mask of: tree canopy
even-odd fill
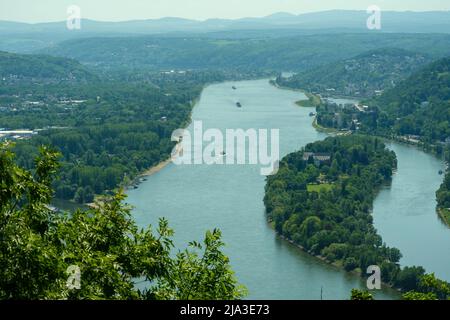
[[[207,231],[203,244],[193,242],[184,250],[174,255],[171,237],[173,233],[166,220],[161,219],[157,229],[139,229],[132,219],[129,207],[124,204],[124,194],[120,192],[89,210],[63,213],[53,210],[49,204],[53,195],[52,182],[58,170],[58,153],[43,146],[32,170],[21,168],[15,163],[10,144],[1,144],[0,149],[0,263],[0,299],[239,299],[245,295],[245,288],[239,285],[230,267],[229,260],[221,251],[223,244],[220,230]],[[69,285],[73,269],[80,271],[78,288]],[[137,289],[138,281],[146,284],[144,289]]]

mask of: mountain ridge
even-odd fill
[[[119,33],[123,32],[146,33],[166,31],[186,31],[179,29],[188,24],[193,30],[188,31],[207,32],[220,30],[233,29],[237,27],[247,29],[267,27],[275,27],[280,25],[307,28],[313,27],[318,29],[339,27],[347,27],[359,29],[366,29],[365,23],[369,15],[365,10],[327,10],[297,14],[278,12],[262,17],[247,17],[236,19],[213,18],[202,20],[191,19],[179,17],[165,17],[154,19],[146,19],[115,21],[103,21],[92,19],[82,19],[80,23],[89,23],[90,32],[99,32],[94,26],[101,29]],[[382,20],[388,32],[397,31],[407,32],[410,28],[417,32],[418,27],[426,27],[440,33],[450,33],[450,11],[382,11]],[[20,33],[41,30],[56,32],[64,32],[66,21],[30,23],[5,20],[0,20],[0,32]],[[133,30],[120,30],[121,27],[135,25]],[[439,29],[437,25],[444,25],[449,29]],[[163,24],[168,30],[163,29],[157,24]],[[12,27],[20,28],[18,30],[10,29]],[[416,26],[413,24],[421,24]]]

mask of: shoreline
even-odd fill
[[[396,136],[392,135],[390,136],[377,134],[359,133],[370,137],[377,137],[389,142],[390,143],[397,143],[405,145],[414,147],[439,159],[443,159],[443,154],[439,155],[436,151],[436,146],[432,144],[428,144],[420,141],[413,141],[405,139],[400,136]],[[328,135],[339,135],[341,132],[338,130],[334,128],[323,127],[317,123],[317,113],[313,121],[312,125],[316,130],[316,131],[324,133]],[[445,208],[436,207],[436,212],[439,217],[448,228],[450,228],[450,215]],[[299,89],[291,89],[287,87],[283,87],[279,86],[276,82],[271,82],[273,86],[282,89],[286,90],[299,91],[304,92],[306,96],[306,91]],[[348,130],[347,132],[342,132],[344,134],[348,134]],[[355,99],[354,97],[350,97],[350,99]]]
[[[336,262],[332,262],[328,260],[323,256],[314,254],[308,251],[302,246],[287,238],[275,230],[270,220],[266,220],[270,227],[278,237],[305,253],[325,263],[345,272],[358,276],[362,279],[364,279],[362,271],[357,269],[349,271],[345,270],[342,265]],[[387,140],[387,141],[412,146],[436,157],[441,158],[432,150],[427,150],[425,144],[420,143],[414,143],[411,141],[406,141],[397,137],[389,137],[378,135],[362,134],[371,137],[376,137]],[[336,135],[340,133],[338,129],[323,127],[317,123],[317,115],[313,119],[312,125],[316,131],[324,133],[328,135]],[[448,217],[446,216],[445,209],[440,208],[436,208],[438,215],[446,226],[450,228],[450,212]],[[279,86],[275,81],[269,82],[276,88],[284,90],[289,90],[306,94],[305,90],[299,89],[293,89]],[[382,286],[386,288],[395,291],[401,296],[402,290],[388,283],[382,282]],[[394,175],[397,170],[396,167],[392,175]],[[300,105],[296,103],[296,106],[305,107]],[[371,216],[373,213],[371,209]]]
[[[143,171],[138,177],[138,178],[147,177],[152,175],[160,171],[170,164],[172,161],[172,159],[170,158],[165,160],[164,160],[146,170]]]
[[[162,160],[149,168],[145,169],[137,174],[134,178],[127,182],[123,181],[121,183],[117,189],[122,188],[125,190],[133,188],[137,188],[139,184],[143,183],[142,179],[150,176],[162,170],[172,162],[171,155],[167,160]],[[198,96],[194,98],[191,102],[192,106],[188,117],[180,126],[181,128],[186,129],[189,127],[192,122],[192,116],[194,109],[200,101],[203,94],[204,90],[210,86],[218,83],[227,82],[232,83],[240,81],[262,80],[266,80],[266,78],[269,82],[271,78],[264,77],[258,78],[253,79],[237,80],[215,81],[210,82],[204,84]],[[89,203],[83,204],[89,207],[94,207],[96,202],[104,197],[104,195],[99,195],[95,194],[93,203]]]
[[[152,175],[157,173],[162,170],[169,165],[172,161],[171,155],[169,158],[161,161],[147,169],[146,169],[141,172],[133,179],[130,182],[123,185],[124,188],[128,189],[132,186],[136,187],[143,182],[141,179]],[[188,118],[181,126],[183,129],[187,129],[192,122],[192,114],[195,107],[196,107],[200,100],[204,90],[211,84],[206,84],[202,89],[198,97],[195,98],[192,102],[192,107],[190,112]]]
[[[274,228],[271,221],[266,219],[266,222],[269,226],[274,232],[277,237],[284,241],[288,243],[302,252],[305,253],[313,258],[318,260],[338,270],[346,273],[350,275],[358,278],[362,281],[367,280],[364,278],[362,270],[358,268],[350,271],[345,270],[343,266],[337,262],[332,262],[328,260],[323,256],[314,254],[308,251],[302,246],[296,243],[292,240],[277,232]],[[402,292],[400,289],[393,286],[383,281],[381,281],[382,288],[386,290],[392,290],[401,297]]]
[[[241,81],[262,80],[268,80],[270,84],[271,78],[264,77],[260,78],[243,80],[237,80],[215,81],[207,83],[203,86],[199,96],[192,100],[192,108],[188,117],[188,119],[180,126],[184,129],[188,128],[192,122],[192,114],[195,108],[200,101],[204,91],[206,89],[210,86],[219,83],[227,82],[232,83]],[[123,186],[128,189],[130,186],[137,185],[141,183],[141,178],[148,177],[160,171],[170,164],[172,161],[171,156],[167,159],[161,161],[155,165],[143,171],[136,176],[133,180]]]
[[[447,227],[450,228],[450,211],[444,208],[437,208],[437,211],[439,216]],[[447,216],[448,214],[448,218]]]

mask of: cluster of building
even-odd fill
[[[39,133],[35,130],[8,130],[0,129],[0,140],[5,139],[11,139],[18,140],[29,139],[34,135],[38,134]]]
[[[40,111],[45,107],[51,106],[58,106],[67,110],[75,107],[81,104],[86,102],[88,100],[77,100],[65,98],[58,98],[51,95],[48,96],[39,101],[32,100],[32,94],[27,94],[26,96],[22,97],[18,95],[0,95],[0,98],[11,98],[16,102],[12,102],[0,104],[0,111],[11,112],[15,112],[23,110],[27,110]]]
[[[313,160],[315,165],[318,166],[322,165],[323,164],[330,164],[331,162],[331,154],[327,153],[318,153],[308,152],[304,152],[303,155],[303,161],[308,161],[311,159]]]
[[[168,71],[164,71],[160,73],[168,75],[179,74],[186,74],[187,72],[188,71],[181,70],[175,71],[177,70],[172,70]]]

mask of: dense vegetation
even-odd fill
[[[237,283],[229,264],[229,260],[220,250],[223,245],[219,229],[207,233],[203,244],[192,242],[189,248],[173,256],[172,231],[165,220],[161,220],[156,232],[151,229],[138,229],[131,217],[129,208],[123,204],[124,194],[118,193],[94,209],[66,214],[56,213],[48,208],[53,192],[51,184],[58,167],[58,154],[48,148],[41,148],[32,171],[28,171],[15,164],[9,145],[3,143],[0,147],[0,276],[0,299],[209,299],[230,299],[241,298],[246,291]],[[76,278],[71,278],[70,265],[80,270],[79,286]],[[146,280],[146,289],[138,290],[135,284]]]
[[[367,291],[357,290],[359,289],[352,289],[351,294],[350,300],[374,300],[373,295]]]
[[[418,269],[412,271],[409,267],[404,269],[409,271],[405,273],[404,278],[408,278],[415,287],[415,289],[403,293],[402,298],[404,300],[446,300],[450,299],[450,284],[444,281],[437,279],[434,274],[424,274],[421,269],[417,274]],[[352,289],[350,299],[353,300],[375,300],[374,299],[371,293],[367,291],[363,291],[356,289]],[[415,271],[417,272],[410,272]]]
[[[238,38],[225,35],[221,38],[207,35],[197,36],[180,36],[164,37],[152,36],[118,37],[103,37],[69,40],[41,51],[53,55],[73,58],[87,64],[99,67],[115,68],[121,66],[128,68],[138,68],[147,67],[155,70],[200,69],[215,70],[219,69],[247,71],[251,70],[294,71],[306,70],[321,65],[349,58],[367,51],[387,47],[404,49],[429,55],[434,58],[444,57],[450,50],[450,36],[442,34],[394,34],[384,33],[326,34],[308,34],[299,36],[283,37],[262,37],[256,33],[254,37],[250,35]]]
[[[317,107],[317,123],[321,126],[397,138],[403,141],[422,144],[428,149],[432,149],[438,154],[444,156],[447,162],[449,161],[450,133],[450,58],[445,58],[432,63],[398,84],[394,89],[388,90],[380,96],[364,102],[368,107],[361,109],[362,105],[358,108],[353,105],[339,106],[335,104],[326,102]],[[447,172],[446,179],[437,193],[438,208],[445,221],[450,222],[450,214],[448,209],[450,205],[450,173]]]
[[[338,62],[317,67],[297,74],[291,77],[286,78],[279,76],[276,81],[280,86],[304,90],[315,93],[321,93],[322,96],[332,95],[358,97],[367,97],[372,96],[384,90],[392,88],[399,82],[417,70],[430,60],[422,54],[415,53],[400,49],[384,48],[366,52],[355,57],[343,60]]]
[[[438,209],[440,213],[440,214],[446,223],[450,226],[450,173],[447,173],[444,179],[444,181],[439,189],[436,194],[438,205]]]
[[[82,82],[75,79],[68,81],[63,80],[59,70],[67,65],[72,66],[75,62],[40,56],[19,56],[14,59],[28,59],[26,65],[16,66],[13,71],[0,63],[0,73],[13,72],[0,86],[0,129],[26,129],[37,130],[31,139],[18,141],[16,148],[17,161],[29,169],[40,145],[50,145],[55,147],[63,154],[61,174],[54,184],[57,198],[73,199],[80,203],[92,202],[94,195],[113,190],[123,183],[128,183],[135,178],[137,174],[167,158],[170,154],[173,144],[170,140],[173,130],[185,126],[189,120],[192,108],[204,85],[209,82],[222,81],[231,77],[238,79],[244,75],[236,72],[171,72],[167,73],[153,72],[115,72],[107,78],[95,75],[94,79],[86,78]],[[56,71],[46,74],[45,86],[40,75],[41,66],[51,64]],[[69,67],[65,73],[72,72]]]
[[[95,75],[89,71],[78,62],[74,60],[62,58],[40,55],[22,55],[5,52],[0,51],[0,80],[9,82],[13,82],[27,80],[43,83],[47,80],[64,81],[85,81],[97,79]]]
[[[381,95],[362,102],[368,107],[364,110],[358,109],[353,106],[340,106],[326,102],[318,108],[318,123],[324,126],[340,129],[348,129],[352,119],[356,121],[361,132],[372,134],[378,134],[386,136],[412,136],[424,143],[439,145],[442,152],[442,145],[450,142],[450,58],[444,58],[428,65],[405,80],[398,83],[393,89],[387,90]]]
[[[278,173],[268,178],[264,200],[268,217],[279,234],[313,254],[342,267],[348,271],[356,270],[363,273],[369,265],[379,265],[382,271],[382,280],[407,292],[414,290],[422,293],[425,289],[420,286],[420,280],[426,272],[421,266],[401,269],[398,264],[401,254],[399,250],[385,245],[373,226],[371,213],[372,203],[380,186],[390,181],[393,170],[396,166],[396,157],[392,151],[388,151],[379,138],[352,136],[331,138],[310,144],[301,151],[288,155],[281,161]],[[330,156],[330,160],[324,161],[314,158],[314,155]],[[332,187],[309,189],[309,185],[326,185]],[[450,294],[443,289],[439,297]]]
[[[315,255],[320,255],[332,262],[337,262],[349,271],[358,268],[365,270],[369,265],[385,263],[392,268],[401,258],[398,250],[384,246],[372,225],[372,218],[370,214],[371,205],[377,189],[391,178],[392,172],[396,165],[395,154],[384,149],[383,143],[377,139],[362,138],[356,136],[344,138],[329,138],[324,141],[307,145],[303,151],[288,155],[282,162],[278,174],[268,178],[265,201],[268,217],[274,224],[275,229],[286,238],[300,245]],[[325,153],[331,155],[331,162],[318,165],[312,161],[303,159],[304,152]],[[315,191],[308,191],[308,185],[314,184],[332,185],[332,188]]]
[[[407,139],[414,138],[427,146],[432,146],[438,154],[442,154],[449,163],[450,141],[450,58],[445,58],[431,64],[401,83],[393,90],[387,92],[381,96],[368,102],[374,111],[370,117],[369,121],[363,121],[362,129],[369,132],[401,136]],[[450,224],[450,173],[448,171],[443,183],[437,193],[438,209],[446,222]]]
[[[375,109],[373,122],[365,123],[366,130],[377,130],[382,132],[392,129],[395,134],[402,135],[418,135],[422,141],[427,142],[445,141],[450,135],[450,58],[445,58],[432,63],[422,70],[416,73],[404,81],[397,85],[395,89],[388,91],[379,97],[368,101],[369,105]]]
[[[130,218],[130,210],[122,204],[124,197],[119,193],[92,210],[66,215],[56,214],[48,208],[53,191],[57,197],[84,203],[92,201],[95,194],[109,193],[135,178],[138,173],[167,158],[173,145],[170,139],[171,132],[187,123],[193,105],[205,83],[263,75],[286,70],[301,71],[328,64],[314,72],[323,73],[310,90],[321,91],[333,84],[335,91],[344,94],[372,95],[395,84],[424,62],[426,52],[433,58],[444,56],[450,50],[450,37],[446,35],[350,34],[322,35],[280,38],[222,39],[211,37],[135,37],[78,39],[59,44],[43,52],[78,59],[88,65],[89,69],[72,59],[0,53],[0,129],[34,129],[38,133],[30,139],[18,141],[14,149],[21,168],[15,165],[8,147],[1,150],[0,228],[1,298],[233,299],[243,297],[243,292],[232,275],[227,258],[219,250],[222,244],[219,231],[207,233],[204,246],[192,242],[191,249],[172,256],[171,231],[163,219],[156,235],[150,230],[138,230]],[[268,179],[265,200],[268,218],[280,234],[308,251],[348,270],[364,271],[368,265],[380,264],[384,281],[407,292],[404,299],[445,299],[450,293],[448,284],[429,275],[420,267],[399,268],[400,251],[385,245],[373,226],[370,211],[377,189],[389,180],[396,163],[394,154],[387,151],[378,139],[355,136],[329,139],[306,146],[305,150],[289,155],[282,161],[279,173]],[[416,74],[383,95],[368,102],[369,109],[364,111],[321,104],[318,108],[317,122],[322,125],[384,135],[418,135],[421,140],[443,146],[449,136],[449,59],[444,59]],[[71,265],[79,265],[83,273],[81,290],[71,291],[66,288],[67,268]],[[53,145],[61,154],[61,166],[57,180],[52,179],[56,169],[56,154],[43,148],[38,162],[33,161],[41,145]],[[446,208],[450,197],[449,175],[437,194],[440,207]],[[312,156],[303,161],[304,152],[330,154],[331,160],[317,163]],[[151,284],[145,292],[134,289],[135,278],[143,278]],[[366,52],[381,47],[402,48],[420,53],[415,54],[397,49]],[[354,299],[366,299],[367,295],[354,291]]]

